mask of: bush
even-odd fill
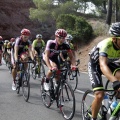
[[[85,43],[89,42],[90,39],[93,33],[93,30],[91,26],[88,22],[86,22],[84,18],[73,15],[67,14],[63,14],[59,16],[57,20],[57,25],[56,23],[57,28],[62,28],[66,30],[67,30],[67,32],[73,36],[73,40],[77,42],[80,42],[78,41]]]

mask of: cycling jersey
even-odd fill
[[[41,49],[45,47],[45,43],[42,39],[41,42],[37,42],[39,41],[37,39],[33,41],[32,45],[37,52],[39,56],[41,52],[40,50],[43,50]]]
[[[120,68],[118,64],[114,62],[116,61],[116,60],[120,58],[120,50],[117,49],[114,45],[112,41],[112,38],[108,38],[98,43],[98,45],[92,49],[89,55],[90,55],[90,59],[88,63],[88,72],[90,80],[92,86],[94,91],[98,90],[102,90],[104,89],[101,75],[103,74],[100,68],[99,61],[99,56],[103,56],[108,58],[108,63],[107,63],[109,68],[113,74],[114,76],[117,70],[120,70]]]
[[[49,50],[50,52],[50,56],[48,57],[52,58],[57,57],[59,53],[54,53],[56,52],[51,51],[51,49],[60,50],[68,50],[69,52],[70,48],[69,45],[65,43],[61,44],[63,45],[58,45],[56,40],[50,40],[47,42],[46,49],[44,50]]]
[[[11,49],[12,47],[12,43],[10,41],[7,45],[7,49]]]
[[[68,44],[64,43],[62,45],[58,45],[57,41],[55,40],[49,40],[47,43],[45,50],[46,50],[50,51],[50,55],[49,58],[52,62],[57,63],[55,64],[59,67],[57,68],[60,68],[58,58],[59,53],[57,51],[57,53],[52,51],[51,49],[58,50],[67,50],[69,53],[70,49],[70,46]],[[43,55],[43,59],[46,59],[44,57],[44,53]]]
[[[120,50],[116,48],[115,47],[113,43],[112,42],[112,38],[108,38],[104,40],[99,43],[98,43],[97,47],[99,48],[99,54],[102,56],[104,56],[108,58],[109,62],[112,62],[118,60],[120,57]]]
[[[22,40],[22,37],[17,37],[19,38],[16,38],[15,46],[18,46],[19,47],[18,54],[19,55],[23,53],[23,52],[27,52],[29,47],[31,47],[31,44],[29,40],[25,42]]]
[[[41,42],[40,41],[39,43],[37,39],[35,39],[32,44],[33,47],[38,49],[44,47],[45,47],[45,43],[42,39]]]

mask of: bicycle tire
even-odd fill
[[[36,76],[35,68],[34,70],[31,66],[31,73],[34,80],[35,80],[37,75]]]
[[[43,64],[41,64],[40,67],[40,73],[39,74],[42,79],[45,75],[45,69]]]
[[[74,92],[70,84],[66,81],[62,84],[61,85],[60,87],[58,99],[59,105],[58,104],[60,111],[61,111],[63,116],[66,120],[70,120],[74,117],[76,104],[75,101],[75,97]]]
[[[17,94],[19,94],[20,90],[20,86],[17,86],[16,89]]]
[[[44,105],[48,108],[52,105],[52,100],[51,99],[50,92],[49,91],[45,91],[44,86],[45,78],[43,77],[41,81],[41,87],[40,88],[42,101]]]
[[[68,77],[67,78],[68,81],[72,87],[72,88],[74,92],[77,88],[78,82],[78,76],[76,74],[76,77],[73,77],[72,75],[72,71],[69,71],[67,74]]]
[[[82,120],[91,120],[92,115],[91,106],[94,98],[94,94],[93,90],[88,89],[88,91],[87,89],[83,95],[81,105],[81,106]],[[101,120],[102,119],[102,115],[100,114],[102,114],[101,109],[102,108],[100,108],[97,118],[97,120]]]
[[[26,102],[29,100],[30,92],[30,74],[26,72],[25,72],[23,76],[22,77],[22,88],[23,96]]]

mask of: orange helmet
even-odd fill
[[[21,35],[23,35],[30,36],[31,34],[30,30],[26,29],[22,29],[21,31]]]

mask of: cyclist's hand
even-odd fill
[[[36,64],[36,60],[32,60],[32,63],[35,64]]]
[[[118,90],[120,87],[120,83],[117,79],[117,81],[114,81],[113,84],[113,88],[114,90]]]
[[[71,70],[75,71],[76,69],[77,71],[77,66],[71,66]]]
[[[53,71],[57,71],[58,70],[57,67],[53,67],[49,70]]]

